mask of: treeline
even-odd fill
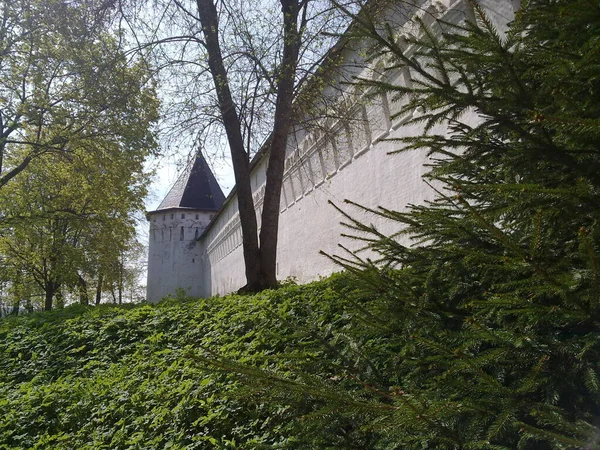
[[[152,128],[158,117],[158,104],[148,68],[138,59],[126,54],[124,37],[114,22],[115,7],[93,1],[85,2],[16,0],[2,3],[0,26],[0,280],[0,302],[5,313],[42,307],[47,310],[66,301],[98,302],[104,289],[114,292],[115,299],[119,299],[129,278],[135,277],[128,262],[136,251],[134,217],[142,208],[149,179],[143,168],[145,158],[157,149]]]

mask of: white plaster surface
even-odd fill
[[[360,244],[340,236],[348,230],[341,225],[344,217],[327,202],[333,202],[364,223],[372,224],[387,235],[399,231],[396,224],[343,204],[346,199],[371,208],[383,207],[394,210],[405,210],[409,204],[418,204],[433,197],[433,192],[422,179],[427,161],[424,151],[408,151],[393,155],[387,153],[399,149],[399,144],[385,139],[420,134],[419,126],[402,126],[408,117],[389,118],[400,108],[388,96],[378,96],[373,100],[357,102],[350,114],[355,120],[327,124],[331,133],[300,130],[290,140],[281,203],[277,273],[279,279],[294,278],[300,282],[307,282],[341,269],[320,253],[344,254],[337,244],[341,243],[354,251]],[[206,226],[206,222],[178,219],[178,210],[171,221],[169,212],[164,220],[160,211],[152,215],[151,221],[148,290],[148,301],[156,301],[180,287],[185,289],[190,295],[207,296],[232,292],[245,285],[245,278],[237,200],[234,194],[226,204],[205,237],[195,244],[193,240],[179,241],[179,230],[182,225],[186,230]],[[482,4],[496,23],[503,24],[513,19],[513,1],[507,0],[482,0]],[[264,156],[253,170],[252,184],[259,223],[265,184],[266,160]],[[449,14],[468,10],[465,1],[434,1],[432,7],[421,11]],[[388,77],[399,83],[410,83],[409,75],[404,71]],[[153,242],[153,233],[168,233],[170,228],[173,238]],[[346,52],[346,61],[357,61],[356,54]],[[407,237],[400,237],[404,244],[411,244]],[[434,130],[443,133],[444,129]]]
[[[182,288],[188,295],[199,296],[204,293],[199,276],[202,270],[202,262],[200,248],[197,239],[202,233],[215,213],[199,211],[188,209],[170,209],[156,211],[148,215],[150,222],[147,292],[147,300],[155,303],[169,294],[175,294],[176,290]]]

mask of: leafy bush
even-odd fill
[[[169,300],[160,304],[129,307],[105,306],[90,308],[74,306],[62,310],[7,319],[0,324],[0,448],[34,448],[94,449],[103,448],[305,448],[318,445],[319,436],[301,434],[301,418],[318,406],[318,401],[305,394],[289,393],[286,403],[269,397],[268,380],[260,379],[248,389],[231,370],[231,364],[242,364],[245,371],[263,369],[269,373],[302,384],[302,376],[289,376],[294,370],[324,376],[327,347],[322,344],[331,338],[333,329],[348,322],[343,315],[344,283],[336,278],[301,287],[290,285],[277,291],[269,291],[253,296],[235,296],[198,300]],[[323,423],[317,433],[342,446],[345,439],[341,431],[349,423]]]

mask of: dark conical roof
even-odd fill
[[[161,210],[175,208],[187,208],[205,211],[217,211],[226,199],[213,174],[205,160],[200,153],[190,167],[179,178],[158,207],[157,210]]]

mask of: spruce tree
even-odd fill
[[[457,24],[439,21],[428,27],[421,21],[418,36],[398,38],[394,30],[374,26],[365,13],[356,16],[355,35],[375,41],[374,55],[386,55],[389,70],[410,69],[413,87],[398,86],[379,81],[359,80],[397,99],[407,97],[409,102],[398,115],[413,114],[408,123],[424,123],[425,134],[398,139],[399,151],[427,151],[434,162],[426,178],[437,193],[437,199],[403,214],[381,208],[369,211],[400,223],[415,245],[408,247],[353,219],[350,211],[346,217],[355,238],[364,240],[380,260],[335,257],[360,280],[362,288],[354,315],[362,319],[347,333],[361,349],[362,361],[352,368],[361,384],[373,393],[372,401],[390,406],[371,415],[370,429],[381,431],[380,448],[455,448],[540,449],[599,448],[600,374],[600,207],[600,4],[584,0],[533,0],[524,3],[506,33],[500,33],[477,2],[471,4],[474,19]],[[437,124],[447,126],[450,133],[435,134]]]

